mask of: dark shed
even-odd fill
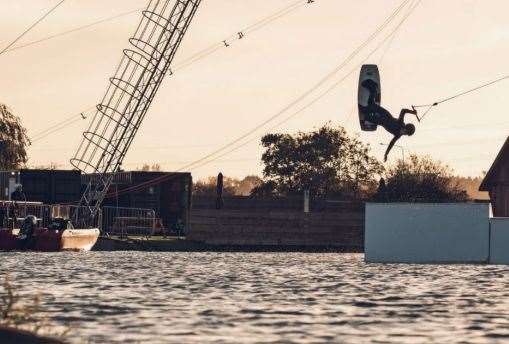
[[[81,194],[81,172],[76,170],[52,170],[30,169],[24,169],[19,172],[19,181],[22,185],[23,191],[28,201],[42,202],[46,204],[69,203],[77,202],[80,198]]]
[[[490,196],[494,217],[509,217],[509,137],[508,137],[480,186],[479,191],[488,191]]]
[[[104,206],[115,207],[136,208],[153,209],[162,221],[164,226],[168,228],[173,228],[180,222],[187,226],[189,219],[189,215],[192,187],[192,177],[190,173],[186,173],[135,171],[129,172],[120,172],[115,174],[110,187],[103,203]],[[94,181],[96,174],[82,175],[83,185],[87,184],[90,180]]]

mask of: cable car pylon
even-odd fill
[[[71,161],[72,166],[84,173],[93,175],[83,193],[79,205],[88,210],[88,214],[79,215],[94,217],[98,214],[103,200],[111,184],[114,173],[118,171],[163,80],[168,71],[176,53],[202,0],[151,0],[142,14],[142,18],[134,35],[129,41],[131,46],[124,50],[122,58],[114,76],[110,80],[110,84],[91,121],[89,128],[84,132],[82,141]]]

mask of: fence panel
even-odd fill
[[[0,223],[3,228],[20,228],[25,218],[30,215],[35,216],[39,227],[46,228],[54,219],[59,218],[70,220],[75,229],[86,228],[98,228],[102,221],[102,215],[100,211],[96,218],[91,218],[88,208],[68,205],[46,205],[34,202],[18,202],[6,201],[0,203]]]
[[[151,236],[155,234],[158,222],[156,216],[155,211],[151,209],[113,207],[103,207],[103,216],[101,229],[104,234],[123,237],[132,236]]]

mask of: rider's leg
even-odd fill
[[[368,113],[367,117],[366,115],[366,120],[372,123],[379,125],[384,126],[390,122],[395,120],[389,111],[388,111],[379,105],[375,103],[367,107]]]
[[[376,97],[378,93],[378,86],[373,80],[369,79],[367,79],[362,82],[361,86],[365,88],[370,92],[368,100],[368,106],[371,106],[376,104]]]

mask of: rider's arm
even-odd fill
[[[414,107],[412,110],[404,108],[400,111],[399,120],[400,122],[404,122],[404,116],[407,114],[412,114],[416,116],[417,116],[417,111]]]
[[[389,153],[392,149],[397,141],[398,141],[401,136],[394,136],[394,137],[389,144],[384,156],[384,162],[386,162]]]

